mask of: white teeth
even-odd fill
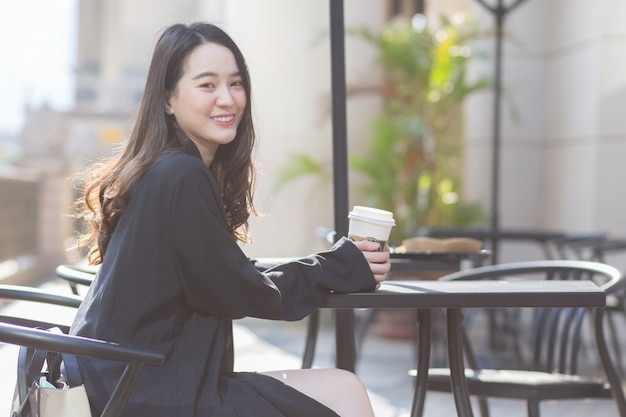
[[[218,117],[213,117],[213,119],[219,122],[228,122],[233,120],[234,118],[234,116],[222,116]]]

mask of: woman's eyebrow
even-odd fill
[[[206,77],[217,77],[218,75],[217,73],[210,71],[206,71],[199,74],[192,78],[194,80],[200,79]],[[236,77],[241,76],[239,71],[237,71],[230,74],[228,75],[231,77]]]

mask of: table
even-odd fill
[[[337,310],[361,308],[409,308],[416,309],[418,315],[419,337],[419,348],[417,366],[417,379],[412,408],[412,415],[422,414],[426,395],[430,350],[430,311],[435,308],[441,308],[446,311],[448,347],[452,389],[458,414],[464,417],[473,415],[464,370],[461,321],[463,308],[547,307],[577,307],[604,308],[606,303],[606,293],[594,283],[587,281],[523,281],[388,281],[383,283],[379,291],[372,293],[330,294],[321,308],[327,308]],[[345,337],[337,340],[337,364],[355,363],[356,359],[353,344],[344,343]],[[354,332],[346,332],[345,336],[354,334]]]
[[[413,277],[428,271],[433,271],[449,273],[459,271],[464,262],[471,262],[473,267],[480,265],[492,254],[489,250],[482,250],[477,252],[412,252],[404,254],[391,254],[391,272],[410,273]],[[337,356],[337,367],[343,369],[354,371],[355,367],[356,355],[356,344],[353,336],[355,325],[354,311],[336,311],[336,343],[341,344],[344,351],[352,349],[351,355]],[[310,368],[313,362],[319,326],[319,311],[315,311],[309,316],[307,333],[302,363],[302,368]],[[260,258],[258,262],[273,264],[289,261],[291,258]],[[368,324],[372,319],[373,313],[365,319],[364,333]]]

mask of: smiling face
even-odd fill
[[[198,148],[205,163],[209,167],[220,144],[229,144],[235,137],[247,103],[245,90],[240,73],[233,54],[227,47],[213,43],[199,45],[189,56],[183,73],[174,90],[167,99],[166,111],[175,118],[179,126]]]

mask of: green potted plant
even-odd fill
[[[414,233],[418,226],[458,227],[471,225],[484,220],[483,209],[477,204],[465,201],[462,195],[463,162],[462,107],[465,97],[490,85],[487,80],[469,81],[467,75],[468,62],[473,56],[469,45],[478,35],[472,24],[460,14],[450,18],[442,16],[438,28],[430,30],[423,15],[416,15],[412,20],[398,19],[390,21],[378,34],[365,27],[352,30],[348,33],[367,42],[375,48],[378,54],[376,62],[380,74],[374,78],[377,82],[348,86],[348,98],[365,94],[374,94],[381,98],[381,110],[372,121],[366,151],[361,154],[352,153],[349,159],[349,168],[360,175],[352,190],[362,204],[393,211],[397,226],[393,229],[390,243],[395,246]],[[296,154],[283,166],[276,184],[277,188],[292,180],[307,175],[314,175],[325,180],[329,178],[330,167],[305,154]]]

